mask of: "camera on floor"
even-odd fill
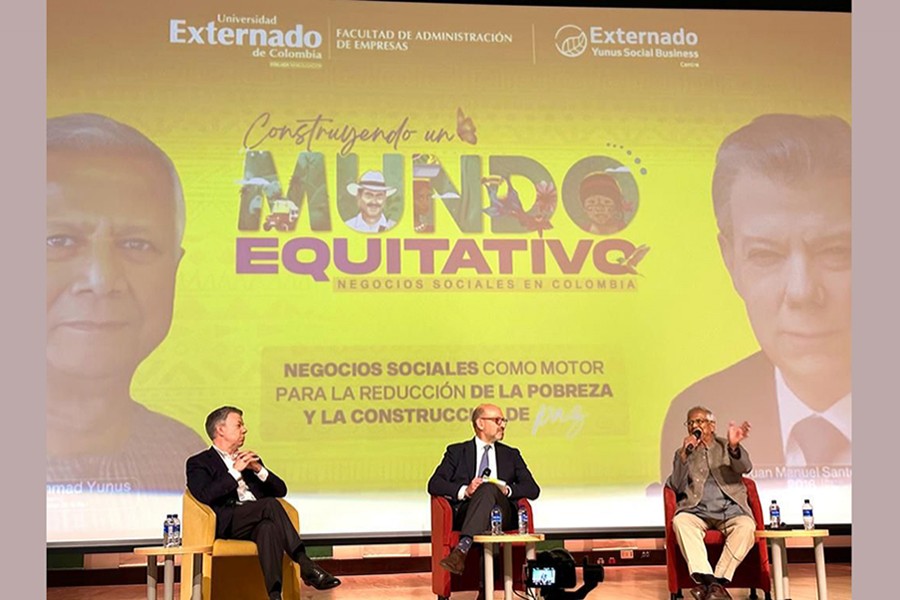
[[[535,559],[527,561],[525,568],[525,587],[541,589],[542,597],[546,600],[581,600],[604,579],[604,567],[599,564],[590,564],[586,556],[581,564],[583,585],[575,590],[567,590],[577,584],[575,559],[567,550],[558,548],[552,550],[540,552]]]

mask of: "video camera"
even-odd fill
[[[601,564],[589,564],[586,556],[583,561],[583,585],[576,590],[569,591],[565,589],[576,585],[576,566],[573,556],[563,548],[540,552],[534,560],[528,560],[525,566],[525,586],[532,588],[539,588],[545,600],[583,600],[604,578],[604,570]]]

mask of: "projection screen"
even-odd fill
[[[686,410],[698,404],[712,410],[721,436],[731,421],[752,423],[747,448],[763,503],[778,499],[784,521],[800,523],[803,498],[812,499],[818,523],[851,522],[850,231],[850,15],[834,13],[550,8],[358,2],[137,2],[47,1],[48,206],[47,211],[47,543],[158,538],[165,514],[181,511],[185,458],[210,446],[203,419],[219,405],[240,406],[249,430],[246,442],[286,483],[307,535],[414,534],[430,530],[426,483],[448,444],[472,438],[471,410],[484,401],[500,406],[509,420],[505,442],[519,449],[543,491],[534,505],[536,526],[548,531],[662,526],[661,485],[686,434]],[[802,436],[828,441],[831,452],[810,450]]]

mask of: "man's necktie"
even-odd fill
[[[486,445],[484,450],[480,464],[478,470],[477,476],[482,477],[483,473],[489,466],[489,452],[491,449],[491,445]]]
[[[795,424],[791,431],[788,442],[788,448],[795,442],[803,454],[806,464],[810,466],[830,465],[851,465],[851,441],[831,423],[820,416],[814,415],[802,420]]]

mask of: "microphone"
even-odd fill
[[[700,429],[696,429],[692,431],[692,435],[699,441],[702,435],[702,433]],[[688,446],[686,450],[686,454],[689,455],[691,454],[695,446],[691,445],[693,446]]]
[[[491,469],[488,467],[486,467],[482,473],[481,476],[482,479],[490,476],[491,472]]]

